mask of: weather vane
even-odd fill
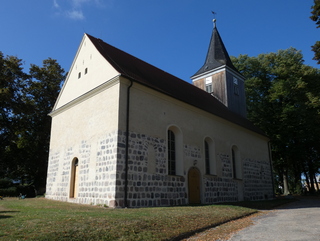
[[[213,21],[214,29],[216,26],[216,15],[217,13],[213,11],[211,11],[214,16],[214,19],[211,21]]]

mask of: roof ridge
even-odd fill
[[[122,75],[140,84],[188,104],[238,125],[262,135],[265,135],[260,129],[256,127],[247,119],[233,112],[213,96],[205,91],[171,74],[140,59],[98,39],[92,36],[87,34],[90,39],[102,56]]]
[[[130,57],[135,59],[140,62],[142,62],[147,65],[151,66],[156,69],[162,72],[167,75],[169,75],[175,78],[185,84],[192,85],[190,86],[194,87],[194,85],[178,77],[173,75],[170,73],[145,61],[139,58],[120,49],[112,45],[105,42],[101,39],[88,34],[85,35],[87,35],[92,39],[90,40],[94,39],[97,40],[100,47],[104,50],[105,50],[104,48],[102,44],[100,43],[102,43],[119,51],[126,55],[130,56]],[[108,56],[108,61],[110,60],[119,68],[116,70],[122,70],[118,72],[120,72],[128,77],[135,79],[135,77],[134,76],[130,76],[130,74],[126,72],[126,70],[121,67],[106,51],[104,51],[103,57]]]

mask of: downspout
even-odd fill
[[[124,203],[126,209],[129,205],[128,204],[128,173],[129,149],[129,123],[130,97],[130,90],[133,84],[133,82],[134,81],[130,80],[130,84],[127,89],[127,96],[126,115],[126,136],[125,155],[125,178],[124,197]]]
[[[273,169],[272,160],[271,147],[271,143],[272,142],[268,141],[268,145],[269,161],[271,174],[272,186],[273,194],[273,198],[275,198],[275,194],[274,179]]]

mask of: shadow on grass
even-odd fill
[[[225,203],[220,203],[216,205],[225,205],[238,206],[252,209],[261,210],[270,210],[281,207],[284,205],[286,205],[293,202],[295,202],[299,199],[293,198],[288,199],[286,198],[278,198],[270,200],[250,201],[231,202]]]
[[[179,241],[188,238],[197,234],[198,233],[200,233],[212,228],[214,228],[229,222],[244,218],[254,214],[258,212],[259,211],[255,211],[255,212],[241,216],[221,222],[217,224],[207,226],[199,229],[193,230],[192,231],[180,234],[179,236],[168,239],[165,241]]]
[[[318,196],[302,196],[294,195],[296,196],[289,195],[287,196],[281,196],[276,198],[272,200],[252,201],[247,201],[231,203],[221,203],[221,205],[227,204],[225,205],[239,206],[258,210],[262,210],[285,209],[293,209],[314,208],[320,208],[320,197]]]
[[[0,219],[4,219],[11,218],[14,216],[7,215],[3,215],[1,214],[12,213],[16,213],[20,211],[0,211]]]
[[[216,224],[207,226],[200,229],[195,230],[185,233],[182,234],[178,236],[167,240],[168,241],[177,241],[185,239],[190,237],[198,233],[203,232],[207,230],[224,224],[233,221],[238,220],[256,213],[260,210],[262,211],[266,210],[270,210],[281,207],[285,207],[285,205],[299,200],[295,198],[290,199],[284,198],[277,198],[272,200],[250,201],[231,202],[229,203],[219,203],[214,205],[226,205],[242,207],[249,208],[254,210],[252,213],[245,215]],[[201,205],[191,205],[194,206],[203,206]]]

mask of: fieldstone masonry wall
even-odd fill
[[[245,200],[257,200],[268,199],[273,197],[273,193],[272,174],[270,163],[268,161],[256,160],[248,158],[244,160],[244,194]]]
[[[96,153],[91,153],[92,145],[85,140],[82,141],[77,148],[70,147],[64,152],[62,161],[61,158],[61,153],[50,151],[48,171],[46,197],[50,199],[87,204],[102,204],[114,206],[117,175],[116,176],[117,164],[117,159],[118,151],[117,147],[118,133],[114,132],[103,137],[95,143],[97,149]],[[78,194],[76,198],[69,198],[70,184],[71,164],[74,157],[77,157],[79,161],[79,168],[78,179],[79,181]]]
[[[50,149],[50,154],[48,162],[47,182],[46,187],[46,197],[52,197],[56,195],[54,188],[54,184],[56,183],[56,179],[58,174],[60,158],[60,153],[58,152],[54,152],[51,150]]]
[[[49,160],[46,197],[52,199],[87,204],[104,204],[111,207],[124,207],[124,202],[126,133],[120,130],[108,134],[99,139],[96,143],[90,143],[85,140],[81,141],[78,147],[70,147],[63,152],[51,150]],[[184,205],[188,203],[188,182],[187,171],[192,166],[184,166],[184,176],[167,176],[166,140],[159,138],[131,132],[129,136],[128,203],[129,207],[163,206]],[[243,184],[244,200],[255,200],[269,198],[273,195],[270,165],[268,161],[254,160],[247,157],[243,160],[243,179],[239,181],[232,178],[232,167],[230,155],[219,153],[216,158],[221,164],[221,175],[217,176],[205,175],[201,172],[202,203],[207,204],[238,200],[238,191],[239,182]],[[78,194],[76,198],[69,198],[71,163],[74,157],[79,158],[79,181]],[[202,160],[200,147],[183,144],[184,159],[195,161],[194,166]]]
[[[158,206],[181,205],[186,204],[186,185],[184,177],[176,176],[168,176],[166,169],[166,147],[165,140],[155,137],[151,137],[143,134],[133,133],[129,133],[129,140],[128,185],[128,207],[135,207]],[[119,175],[122,185],[117,187],[117,198],[119,207],[123,204],[125,175],[124,165],[125,165],[122,153],[125,153],[125,132],[123,135],[119,135],[118,140],[119,140],[118,147],[121,154],[121,161],[118,161],[118,168],[117,175]]]
[[[188,193],[187,174],[184,170],[184,176],[171,176],[167,175],[166,164],[166,144],[165,140],[136,133],[129,133],[129,164],[128,187],[128,203],[130,207],[160,206],[179,205],[183,205],[188,203]],[[249,200],[263,199],[272,197],[272,186],[270,164],[266,161],[262,161],[252,160],[248,158],[243,161],[244,165],[243,170],[243,180],[234,180],[232,177],[232,168],[231,157],[226,154],[217,154],[217,161],[221,162],[222,172],[221,176],[211,176],[203,175],[202,188],[204,195],[203,203],[208,204],[218,202],[238,201],[238,183],[241,182],[244,187],[244,199]],[[184,146],[184,158],[193,160],[197,162],[202,161],[201,152],[200,148],[186,144]],[[118,163],[118,174],[121,179],[121,186],[117,186],[118,205],[122,207],[123,189],[125,180],[124,169],[124,159]],[[118,137],[119,142],[118,145],[121,154],[125,154],[125,138],[124,134]],[[257,170],[264,169],[262,176]],[[250,174],[255,171],[256,177]],[[184,169],[187,170],[191,167],[185,166]],[[118,156],[123,157],[124,155]]]
[[[252,160],[254,159],[247,158],[243,160],[243,180],[234,180],[232,177],[232,167],[231,160],[229,155],[219,154],[217,155],[218,161],[222,162],[222,173],[221,177],[213,176],[204,176],[204,190],[205,198],[204,203],[209,204],[209,203],[224,202],[231,202],[238,201],[238,194],[239,182],[243,187],[244,200],[261,200],[271,198],[273,197],[272,173],[269,161]]]
[[[237,183],[232,177],[232,166],[231,161],[229,155],[223,154],[217,154],[216,158],[218,163],[219,161],[221,164],[222,171],[220,176],[204,176],[203,180],[204,190],[204,199],[205,197],[204,203],[209,204],[219,202],[230,202],[237,201],[238,199]]]

